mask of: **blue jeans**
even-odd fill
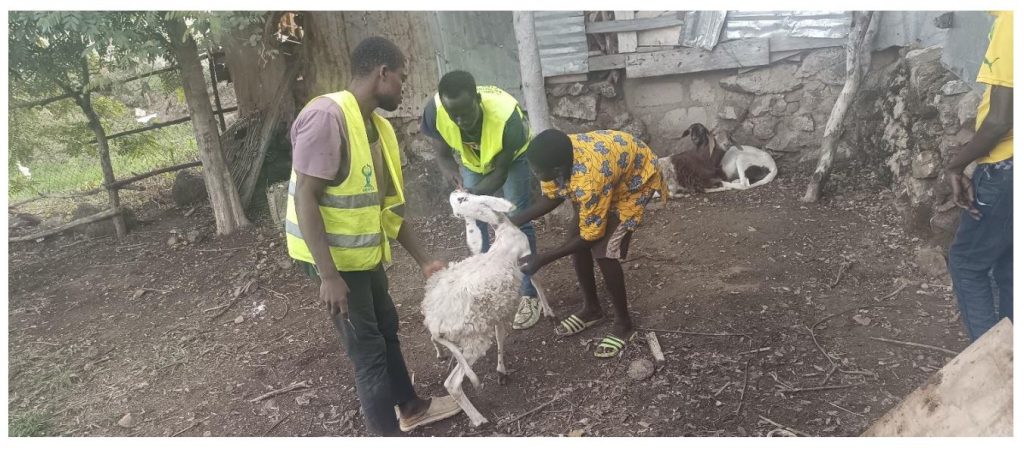
[[[501,189],[504,197],[515,205],[518,211],[524,210],[530,205],[531,186],[531,174],[526,157],[522,155],[514,161],[510,167],[506,180]],[[477,185],[486,176],[469,170],[460,165],[460,170],[464,186],[468,188]],[[530,246],[531,254],[536,255],[536,232],[532,222],[528,222],[519,227],[527,236]],[[525,276],[521,288],[521,295],[533,298],[537,298],[537,293],[532,284],[530,276]],[[482,251],[487,252],[490,245],[490,235],[487,223],[479,221],[477,223],[483,237]]]
[[[975,205],[982,214],[980,221],[973,220],[966,211],[962,212],[959,227],[949,251],[949,268],[961,315],[972,343],[1004,317],[1013,319],[1013,264],[1012,245],[1013,189],[1012,168],[1003,169],[991,164],[978,165],[973,177],[975,192]],[[996,303],[993,290],[998,291],[998,305]]]

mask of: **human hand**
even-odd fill
[[[340,314],[343,320],[348,320],[348,310],[347,297],[349,290],[344,280],[339,276],[335,277],[321,278],[320,295],[320,300],[327,306],[328,312],[332,315],[336,315]]]
[[[519,259],[520,265],[520,270],[526,275],[531,276],[535,274],[542,266],[538,257],[532,254],[523,257]]]
[[[442,175],[447,185],[457,190],[464,190],[464,185],[463,184],[461,175],[458,170],[450,170],[442,168]]]
[[[439,260],[435,260],[424,263],[421,267],[424,277],[428,279],[434,274],[446,267],[446,263]]]
[[[948,174],[952,191],[954,204],[967,211],[971,218],[980,221],[982,214],[974,205],[975,192],[973,182],[965,175],[961,172],[955,172],[949,171]]]

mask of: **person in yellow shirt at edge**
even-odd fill
[[[1013,226],[1013,145],[1013,12],[994,12],[995,19],[989,34],[989,44],[976,80],[988,85],[978,109],[976,132],[970,141],[953,154],[945,170],[952,187],[954,202],[962,209],[959,226],[949,251],[948,265],[962,318],[971,341],[976,340],[1002,318],[1013,319],[1013,256],[1012,252]],[[972,161],[978,163],[972,177],[968,178],[963,171]],[[991,281],[995,281],[998,298],[996,303]]]
[[[531,175],[524,153],[529,143],[530,133],[527,117],[514,97],[496,86],[478,86],[474,78],[468,71],[457,70],[445,74],[439,82],[437,92],[425,105],[420,129],[432,142],[441,172],[450,185],[476,195],[492,195],[501,190],[504,198],[515,204],[519,213],[530,205]],[[540,317],[539,303],[530,276],[525,276],[521,286],[521,302],[512,324],[513,329],[527,329],[536,324]],[[536,254],[536,232],[532,222],[525,222],[520,228],[527,236],[532,254]],[[488,225],[483,222],[477,222],[484,236],[482,250],[486,253],[490,244]]]
[[[356,389],[366,426],[371,433],[390,436],[458,414],[461,410],[450,396],[422,399],[415,393],[398,340],[399,320],[382,263],[391,261],[390,239],[396,239],[419,264],[426,278],[444,267],[444,263],[424,252],[413,229],[403,223],[404,187],[398,145],[392,125],[374,111],[378,108],[391,112],[400,106],[402,87],[408,75],[404,55],[393,42],[377,36],[360,41],[351,56],[352,77],[347,90],[316,97],[301,110],[291,129],[293,168],[290,184],[285,227],[288,251],[306,273],[320,283],[320,298],[325,304],[354,368]]]

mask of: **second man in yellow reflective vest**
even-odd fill
[[[422,119],[421,131],[432,140],[441,171],[450,184],[476,195],[492,195],[499,191],[521,211],[530,205],[531,175],[524,153],[529,143],[530,135],[528,121],[515,98],[496,86],[478,86],[473,76],[466,71],[453,71],[444,75],[438,84],[438,93],[427,102]],[[513,329],[526,329],[536,324],[540,316],[537,294],[528,275],[524,280],[521,289],[522,299],[513,323]],[[536,232],[532,223],[527,222],[521,228],[528,238],[532,253],[536,255]],[[486,223],[478,222],[483,235],[489,235]],[[488,237],[484,237],[483,251],[487,251],[490,242]]]

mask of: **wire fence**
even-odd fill
[[[103,189],[103,172],[97,153],[71,156],[62,154],[36,155],[26,164],[17,161],[9,166],[9,202],[20,211],[43,217],[67,216],[84,203],[104,207],[110,206],[107,194]],[[197,160],[198,156],[191,126],[184,124],[163,129],[156,148],[148,148],[145,154],[133,154],[129,151],[118,151],[112,144],[111,163],[116,181],[153,170]],[[170,190],[175,176],[171,173],[147,178],[118,191],[123,205],[135,207]]]

